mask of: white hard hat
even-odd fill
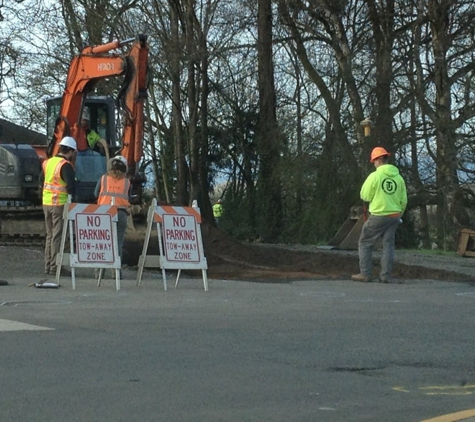
[[[109,166],[111,166],[116,163],[120,163],[125,166],[125,167],[127,171],[128,165],[127,167],[127,162],[126,158],[121,155],[119,155],[111,158],[110,158],[109,162]]]
[[[82,114],[82,119],[84,120],[88,120],[88,121],[92,120],[90,118],[90,113],[88,109],[89,108],[84,108]]]
[[[70,136],[67,136],[63,138],[59,144],[60,145],[68,147],[74,150],[77,150],[77,145],[75,139]]]

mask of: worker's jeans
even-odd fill
[[[383,250],[381,260],[381,264],[380,279],[389,278],[393,267],[395,235],[399,222],[399,218],[384,216],[378,216],[370,215],[368,219],[363,226],[358,245],[360,272],[365,276],[371,278],[372,274],[372,254],[373,248],[377,241],[382,237],[382,244]]]
[[[118,253],[121,260],[121,266],[123,263],[122,259],[123,257],[123,248],[128,222],[128,216],[127,212],[123,209],[119,208],[118,213],[117,229],[117,233]],[[111,269],[110,272],[111,277],[115,279],[115,269]],[[100,269],[96,267],[95,273],[95,277],[98,278]],[[103,271],[103,276],[105,273]],[[122,275],[119,276],[122,278]],[[120,273],[121,275],[121,270]]]
[[[118,250],[119,256],[122,261],[123,247],[127,227],[128,219],[128,215],[124,210],[120,209],[119,208],[118,217],[117,229],[118,245]]]
[[[45,272],[49,272],[51,273],[56,271],[56,254],[60,251],[63,226],[63,217],[64,205],[60,206],[43,206],[43,209],[45,217],[46,240],[45,249]]]

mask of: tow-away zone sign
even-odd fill
[[[196,220],[195,216],[191,215],[183,215],[163,214],[163,237],[166,259],[170,262],[179,262],[200,263],[200,251],[198,239]]]
[[[207,263],[204,253],[201,231],[201,215],[198,207],[158,206],[155,198],[149,209],[147,219],[147,228],[142,253],[139,259],[137,279],[137,285],[141,284],[142,275],[144,268],[162,268],[164,290],[167,290],[166,269],[178,269],[175,285],[176,288],[182,269],[202,269],[204,291],[208,291],[207,271]],[[158,236],[158,243],[160,255],[147,255],[153,224],[156,224]]]
[[[118,252],[117,230],[118,212],[116,205],[105,205],[72,203],[68,202],[64,209],[63,218],[64,222],[60,250],[56,257],[57,267],[56,282],[59,282],[61,266],[69,263],[71,270],[72,289],[76,289],[76,280],[75,269],[80,267],[85,268],[109,268],[115,270],[116,276],[116,290],[120,290],[120,272],[121,262]],[[64,253],[66,239],[69,231],[70,253]],[[98,280],[99,287],[101,279],[101,275]]]
[[[109,214],[93,214],[77,213],[75,219],[77,254],[78,262],[83,263],[94,263],[109,264],[114,263],[115,259],[114,252],[114,237],[112,231],[112,216]]]

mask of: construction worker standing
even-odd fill
[[[114,202],[118,209],[118,222],[117,226],[118,248],[118,252],[121,259],[126,230],[130,204],[129,197],[130,183],[126,175],[127,171],[127,160],[122,156],[117,156],[109,159],[109,166],[110,170],[104,175],[101,178],[98,182],[95,189],[95,196],[98,198],[97,203],[101,205],[110,205]]]
[[[213,215],[215,219],[217,225],[219,225],[220,218],[222,217],[223,211],[222,200],[220,199],[218,199],[216,203],[213,206]]]
[[[388,163],[388,158],[391,154],[381,147],[377,147],[372,150],[370,162],[374,164],[376,170],[367,177],[360,191],[360,196],[362,200],[369,203],[369,216],[363,226],[358,245],[360,273],[351,277],[353,281],[368,282],[372,281],[372,250],[378,239],[382,238],[383,253],[381,259],[381,268],[379,280],[384,283],[389,282],[394,260],[394,252],[395,234],[407,205],[407,194],[405,182],[401,176],[397,167]]]
[[[45,262],[44,274],[56,274],[57,267],[56,260],[56,254],[60,251],[63,226],[63,214],[64,206],[68,201],[68,195],[75,196],[76,192],[76,188],[75,171],[72,163],[77,152],[77,147],[76,142],[71,136],[65,136],[59,144],[59,153],[55,156],[43,162],[43,171],[40,181],[45,181],[42,185],[42,201],[46,227]],[[67,274],[65,268],[62,273]]]

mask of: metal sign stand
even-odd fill
[[[70,265],[71,269],[72,289],[76,290],[75,268],[81,267],[88,268],[100,268],[97,286],[100,286],[104,268],[110,268],[115,270],[116,290],[120,290],[120,276],[121,260],[118,253],[117,231],[118,211],[116,206],[110,205],[80,204],[68,202],[65,206],[63,218],[64,222],[60,251],[56,256],[57,268],[55,280],[58,284],[62,265]],[[64,250],[69,226],[70,252],[65,254]]]
[[[178,269],[175,285],[175,289],[178,285],[179,278],[183,269],[202,269],[204,291],[208,291],[207,270],[207,263],[204,252],[200,227],[201,221],[201,215],[198,207],[186,207],[158,206],[155,198],[148,212],[147,227],[142,254],[139,259],[137,281],[137,285],[141,285],[143,268],[162,268],[164,290],[167,291],[166,269]],[[157,227],[159,251],[160,255],[146,255],[154,222]]]

